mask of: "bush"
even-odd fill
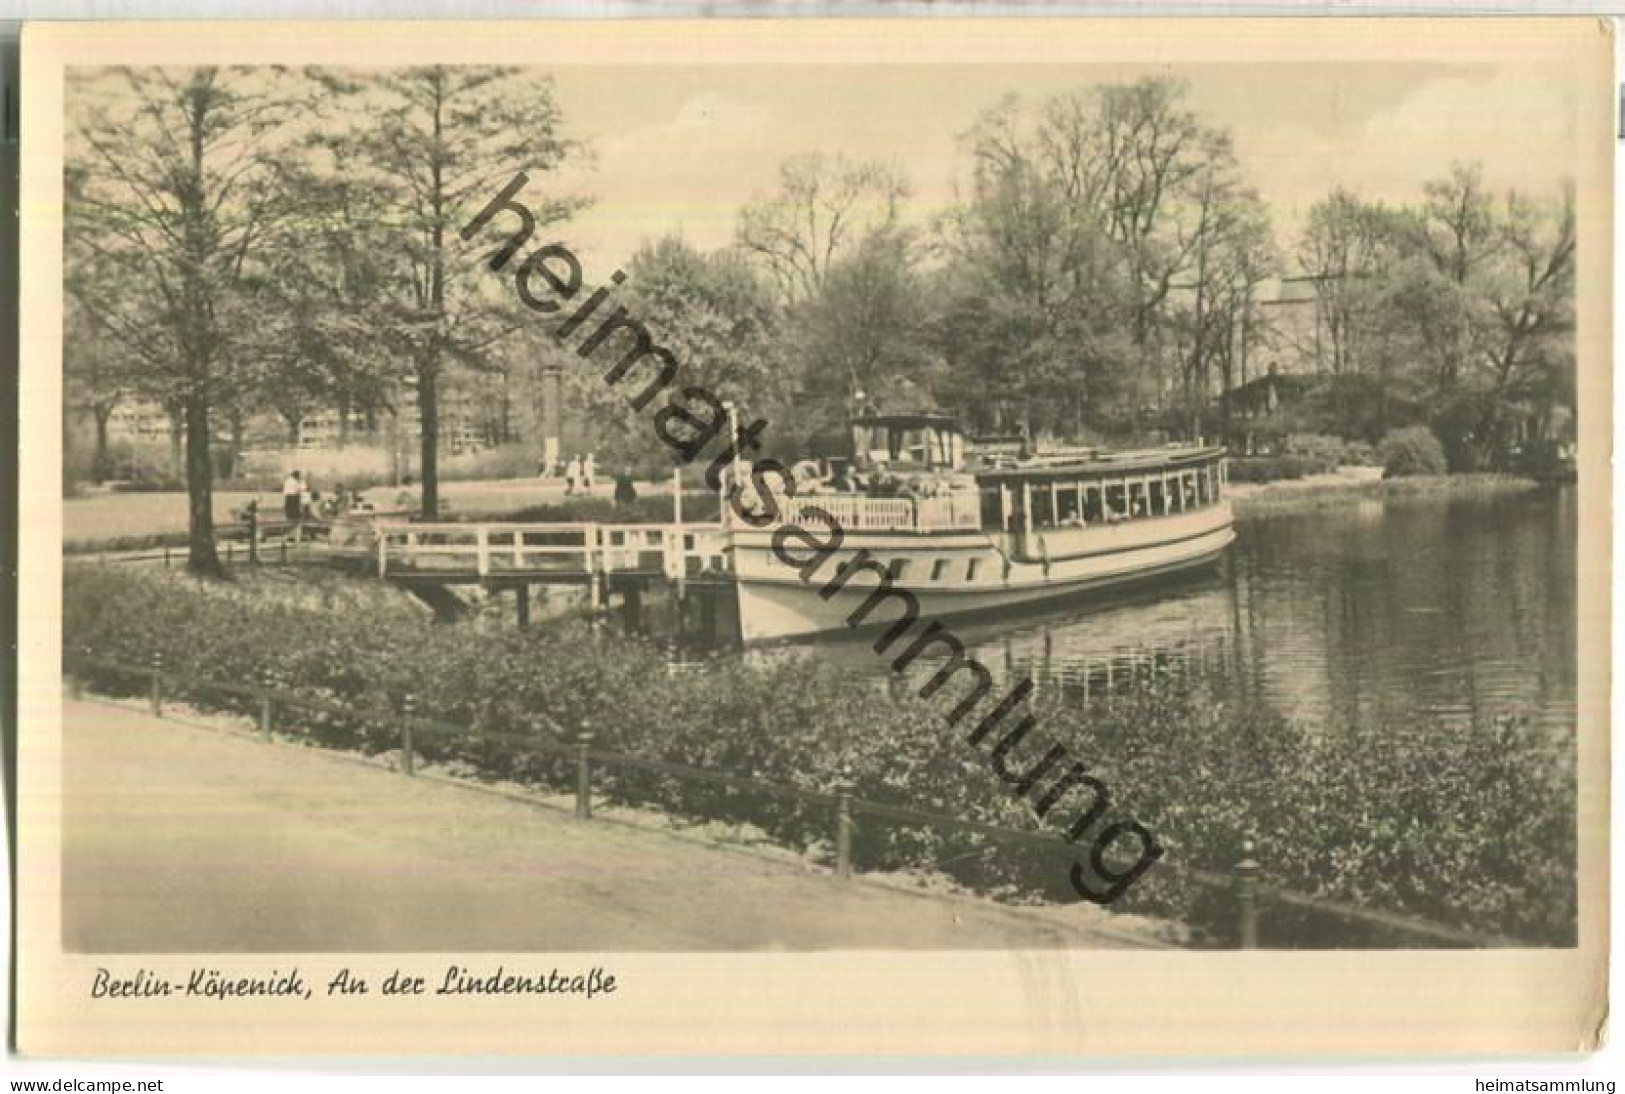
[[[1294,433],[1285,437],[1281,449],[1284,454],[1309,458],[1331,469],[1343,466],[1372,466],[1376,464],[1375,452],[1370,445],[1362,441],[1348,441],[1333,435],[1313,433]]]
[[[441,481],[536,478],[541,459],[539,450],[533,445],[510,444],[480,451],[454,455],[442,455],[438,461]]]
[[[1229,464],[1228,475],[1231,482],[1265,484],[1277,481],[1297,479],[1334,470],[1338,466],[1337,462],[1299,455],[1232,458]]]
[[[938,825],[861,813],[853,856],[861,869],[933,868],[982,891],[1073,900],[1067,868],[1087,846],[1061,843],[1062,820],[1043,827],[942,717],[959,695],[894,699],[847,667],[814,658],[721,659],[673,673],[657,648],[633,639],[609,640],[573,625],[502,632],[434,625],[400,601],[351,596],[341,612],[266,598],[240,586],[103,567],[74,567],[65,574],[64,648],[143,665],[157,652],[177,693],[197,705],[254,714],[256,697],[197,684],[205,680],[252,684],[270,678],[327,708],[278,716],[285,732],[297,724],[316,743],[377,753],[398,747],[399,702],[410,690],[418,712],[447,726],[417,734],[415,746],[430,762],[459,762],[486,776],[567,792],[572,784],[571,735],[590,729],[600,749],[772,782],[824,797],[799,798],[676,778],[670,773],[598,763],[594,791],[608,801],[650,806],[693,820],[749,823],[783,846],[827,856],[832,835],[830,794],[845,784],[861,799],[1055,835],[1053,844],[1000,841]],[[1253,838],[1269,884],[1554,945],[1573,944],[1575,897],[1574,770],[1535,726],[1508,720],[1447,729],[1422,719],[1345,734],[1297,725],[1251,703],[1160,673],[1132,693],[1079,708],[1054,691],[1035,701],[1032,712],[1047,739],[1063,745],[1111,789],[1112,815],[1138,819],[1168,852],[1120,901],[1121,910],[1178,917],[1208,942],[1229,942],[1234,908],[1178,865],[1228,869],[1245,838]],[[1269,936],[1302,945],[1415,944],[1403,936],[1359,936],[1274,908]],[[143,678],[98,671],[87,682],[106,693],[139,695]],[[1029,761],[1041,753],[1030,741],[1020,751]]]
[[[142,443],[127,441],[114,441],[109,444],[103,478],[118,484],[117,489],[133,491],[185,490],[184,474],[177,471],[170,448],[167,444]]]
[[[1415,426],[1389,432],[1378,447],[1385,478],[1425,475],[1440,475],[1446,472],[1447,464],[1443,447],[1432,431],[1424,426]]]
[[[1282,453],[1286,455],[1299,456],[1337,465],[1341,461],[1345,446],[1342,439],[1331,435],[1314,433],[1294,433],[1286,436],[1282,444]]]

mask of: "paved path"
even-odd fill
[[[244,735],[188,726],[122,707],[70,700],[64,705],[64,945],[83,952],[505,951],[1018,948],[1121,946],[1147,944],[1091,907],[1018,911],[977,900],[915,894],[861,881],[843,885],[822,871],[614,823],[581,823],[561,813],[456,786],[417,779],[295,745],[268,745]]]

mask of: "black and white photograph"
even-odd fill
[[[61,578],[24,588],[57,614],[53,797],[52,945],[93,973],[76,998],[379,995],[368,955],[407,955],[434,1001],[542,995],[609,1010],[637,986],[613,955],[797,955],[820,968],[942,954],[1192,962],[1208,957],[1550,954],[1583,979],[1605,896],[1582,867],[1606,846],[1607,559],[1609,348],[1609,194],[1610,40],[1557,21],[1215,30],[951,27],[825,27],[803,40],[788,23],[651,30],[637,56],[571,49],[531,26],[469,32],[358,23],[188,38],[185,29],[51,30],[55,159],[35,177],[47,280],[25,280],[25,369],[60,405],[24,405],[24,490],[49,508],[21,537],[48,542]],[[26,474],[60,453],[60,477]]]

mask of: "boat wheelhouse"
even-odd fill
[[[1122,453],[1086,449],[1021,457],[968,453],[953,419],[941,415],[870,415],[853,421],[853,457],[821,474],[798,475],[797,497],[781,504],[779,520],[764,529],[729,520],[743,637],[749,642],[803,637],[860,625],[890,625],[898,610],[864,605],[883,584],[912,594],[921,619],[939,619],[1013,609],[1068,595],[1146,581],[1215,562],[1234,538],[1232,510],[1223,497],[1226,482],[1223,448],[1180,445]],[[839,541],[809,580],[772,550],[774,534],[785,525],[797,525],[822,538],[826,533],[825,513],[840,529]],[[852,573],[831,589],[830,582],[850,564],[873,576]]]

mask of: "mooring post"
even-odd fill
[[[171,548],[166,544],[163,549],[163,553],[164,565],[166,569],[170,567],[171,561]]]
[[[259,546],[259,530],[258,507],[257,500],[249,503],[246,511],[247,515],[250,565],[256,566],[260,563]]]
[[[150,701],[151,713],[156,717],[162,717],[163,691],[162,679],[163,675],[163,659],[160,653],[154,652],[151,656],[151,682]]]
[[[517,624],[521,629],[530,626],[530,588],[528,582],[522,582],[515,587],[516,609]]]
[[[258,726],[262,738],[267,742],[271,741],[273,722],[273,705],[272,692],[275,682],[275,675],[269,670],[265,670],[261,675],[263,685],[260,697]]]
[[[416,710],[415,700],[409,692],[403,697],[401,705],[402,716],[401,725],[401,772],[409,777],[415,775],[414,745],[412,728]]]
[[[853,818],[851,786],[843,783],[838,792],[837,807],[836,873],[839,880],[850,880],[852,869]]]
[[[1259,918],[1257,899],[1257,882],[1262,866],[1254,859],[1255,846],[1250,837],[1242,842],[1242,858],[1234,867],[1236,899],[1238,912],[1238,944],[1241,949],[1257,949],[1259,944],[1258,932]]]
[[[581,820],[590,820],[592,815],[591,804],[591,776],[589,751],[594,736],[590,730],[585,729],[576,735],[577,780],[575,810],[576,817]]]

